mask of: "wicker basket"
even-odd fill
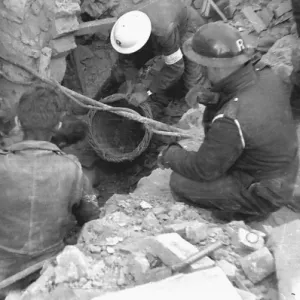
[[[89,142],[99,157],[107,161],[118,163],[125,161],[132,161],[146,150],[151,140],[152,134],[143,124],[109,112],[96,110],[94,110],[89,112]],[[111,106],[116,107],[129,108],[136,111],[141,115],[152,119],[152,113],[149,104],[145,103],[142,104],[138,107],[131,105],[125,100],[119,100],[113,103],[110,103]]]

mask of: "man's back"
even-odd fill
[[[25,141],[11,146],[8,153],[3,153],[0,157],[0,174],[1,178],[0,183],[1,194],[0,209],[0,248],[17,253],[32,254],[41,252],[53,247],[60,246],[67,230],[72,223],[71,214],[73,204],[77,203],[81,200],[83,188],[82,172],[80,164],[68,156],[62,153],[55,145],[48,142],[30,141]]]
[[[256,178],[277,175],[287,170],[294,161],[297,155],[298,143],[295,124],[292,119],[291,110],[289,103],[289,91],[271,70],[267,69],[257,73],[258,77],[255,84],[242,92],[238,95],[240,103],[238,117],[244,136],[246,146],[243,154],[237,162],[236,167],[249,173]]]

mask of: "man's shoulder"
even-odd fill
[[[67,154],[63,152],[61,153],[63,153],[65,158],[76,164],[80,169],[82,168],[81,164],[79,160],[75,155],[71,154]]]

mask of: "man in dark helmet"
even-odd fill
[[[236,29],[222,22],[215,22],[203,26],[184,44],[183,49],[185,55],[195,62],[207,67],[207,73],[212,86],[211,91],[205,91],[202,87],[195,88],[189,92],[186,98],[189,103],[201,102],[207,106],[204,116],[205,138],[198,151],[187,151],[177,144],[171,144],[162,151],[158,159],[159,166],[173,169],[170,181],[170,185],[176,199],[193,202],[203,208],[216,212],[215,216],[226,220],[241,219],[248,221],[267,217],[270,213],[291,202],[298,169],[298,147],[296,129],[292,119],[288,92],[286,93],[281,82],[272,72],[269,68],[261,68],[257,65],[253,66],[241,35]]]

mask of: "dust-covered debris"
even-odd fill
[[[270,275],[275,272],[275,261],[271,253],[268,249],[268,248],[265,247],[252,253],[240,259],[240,262],[243,270],[247,276],[253,283],[257,283],[264,279],[266,277]]]

